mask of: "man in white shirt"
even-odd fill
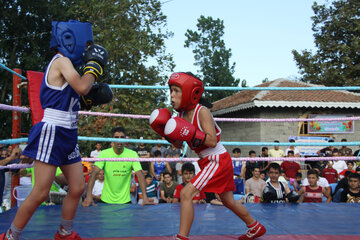
[[[265,181],[260,178],[260,169],[257,167],[255,167],[252,172],[253,176],[245,182],[245,187],[246,193],[252,193],[260,198],[262,197],[262,193],[266,185]]]
[[[91,152],[90,157],[93,158],[97,158],[100,152],[101,152],[101,148],[102,146],[100,142],[99,142],[97,143],[96,144],[96,149],[92,151]]]

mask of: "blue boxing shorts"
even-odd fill
[[[28,144],[22,154],[26,156],[42,162],[58,166],[64,165],[71,164],[81,161],[81,158],[77,141],[78,135],[77,128],[70,129],[55,125],[48,122],[39,122],[33,126],[29,134],[28,140]]]

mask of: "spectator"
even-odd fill
[[[281,165],[281,167],[285,172],[286,177],[289,179],[289,178],[293,178],[294,179],[297,172],[301,172],[301,169],[299,164],[293,161],[284,161]],[[294,152],[291,150],[289,150],[288,153],[288,157],[294,157]]]
[[[242,171],[241,172],[243,163],[242,161],[233,161],[234,171],[234,177],[237,178],[244,178]],[[234,159],[235,158],[240,158],[241,154],[241,149],[239,148],[234,148],[232,151]]]
[[[164,182],[160,184],[160,194],[161,200],[160,198],[160,203],[172,203],[174,198],[173,199],[174,192],[178,184],[173,182],[172,179],[171,175],[169,172],[165,172],[164,175]]]
[[[288,146],[288,147],[285,152],[285,155],[288,156],[288,152],[291,151],[293,151],[293,156],[298,157],[300,157],[300,151],[294,146]],[[291,143],[295,143],[295,140],[294,139],[290,139],[289,142]]]
[[[277,163],[270,163],[268,170],[269,181],[266,184],[266,186],[263,191],[263,202],[266,203],[282,203],[289,202],[289,199],[287,198],[287,194],[289,194],[290,190],[287,184],[282,182],[278,180],[280,175],[281,169],[280,165]]]
[[[146,185],[141,166],[139,162],[125,162],[103,161],[99,161],[95,163],[88,183],[86,197],[82,204],[82,205],[86,207],[94,204],[92,193],[96,177],[102,168],[104,171],[104,187],[100,198],[102,202],[113,204],[118,204],[131,203],[130,191],[131,183],[132,170],[134,170],[139,182],[140,187],[143,191],[143,204],[154,204],[148,200],[146,193]],[[139,158],[135,151],[125,148],[121,142],[113,142],[112,147],[104,150],[99,154],[99,158]],[[112,138],[125,138],[126,134],[125,128],[120,127],[112,129]]]
[[[352,149],[347,147],[348,146],[342,146],[339,150],[340,157],[341,156],[352,156]],[[345,138],[340,141],[342,142],[347,142],[347,138],[346,140]]]
[[[328,194],[331,194],[331,188],[329,184],[329,183],[326,178],[320,176],[320,172],[318,168],[314,167],[316,168],[311,169],[315,171],[316,171],[317,175],[317,179],[318,179],[317,185],[320,186],[327,191]],[[308,178],[305,178],[303,182],[302,186],[309,186]]]
[[[333,152],[335,148],[334,146],[330,146],[326,147],[322,149],[321,149],[317,152],[318,156],[322,156],[329,157],[333,156]],[[327,143],[330,143],[335,142],[333,141],[335,140],[331,139],[327,141],[329,142]]]
[[[332,195],[334,203],[335,202],[340,202],[341,200],[341,195],[342,191],[346,190],[349,188],[348,179],[349,175],[350,177],[351,172],[347,171],[345,174],[345,177],[339,181]]]
[[[292,185],[295,191],[298,193],[301,188],[302,182],[302,174],[301,172],[297,172],[295,176],[295,179],[292,183]]]
[[[169,163],[167,162],[161,161],[157,161],[155,162],[151,162],[150,168],[150,172],[152,176],[153,176],[155,180],[159,181],[163,181],[164,180],[160,178],[161,171],[162,172],[168,171],[170,173],[171,173],[171,169]],[[156,150],[154,153],[155,158],[162,158],[161,153],[159,150]]]
[[[264,180],[265,182],[266,178],[266,172],[265,171],[261,171],[260,174],[260,179]]]
[[[327,168],[323,169],[322,174],[323,177],[326,178],[329,184],[336,183],[338,183],[337,182],[339,178],[338,173],[333,167],[334,161],[327,161]]]
[[[181,169],[184,162],[182,161],[181,161],[177,163],[175,168],[177,176],[177,182],[178,184],[182,184],[183,183]]]
[[[331,203],[331,198],[330,194],[326,189],[322,187],[317,184],[319,180],[318,172],[316,170],[312,169],[308,171],[307,175],[308,185],[302,187],[299,192],[300,197],[299,202],[315,202],[320,203],[322,202],[322,198],[324,195],[327,199],[327,203]]]
[[[175,190],[173,202],[176,203],[180,202],[181,201],[180,197],[180,193],[183,188],[184,188],[186,184],[190,183],[191,179],[193,179],[195,176],[195,168],[193,164],[188,162],[187,162],[182,165],[182,171],[183,183],[178,185]],[[205,199],[206,199],[205,193],[203,191],[199,191],[201,192],[196,195],[195,195],[193,199],[193,203],[206,203]]]
[[[158,184],[155,180],[154,182],[152,176],[148,174],[148,175],[145,176],[146,188],[146,194],[150,202],[158,203],[158,200],[156,192],[157,190]],[[139,195],[138,193],[139,199],[138,204],[143,204],[143,195],[141,189],[139,189]]]
[[[104,170],[100,170],[98,174],[97,179],[94,184],[93,190],[92,191],[92,195],[95,202],[100,202],[102,192],[104,183]]]
[[[16,159],[20,157],[21,151],[21,149],[17,147],[9,154],[11,155],[7,156],[7,151],[2,150],[1,153],[0,162],[0,166],[4,166],[8,164]],[[5,183],[5,172],[7,172],[3,169],[0,169],[0,206],[1,206],[3,199],[3,195]]]
[[[357,167],[355,171],[356,171],[357,174],[360,174],[360,167]]]
[[[243,169],[242,172],[245,172],[245,181],[251,178],[252,176],[253,169],[256,167],[259,167],[260,169],[260,165],[259,162],[255,161],[246,161],[246,164],[243,165]],[[256,152],[254,150],[250,150],[249,153],[249,157],[251,158],[255,158],[256,156]]]
[[[223,206],[223,204],[220,197],[217,193],[211,193],[205,192],[206,198],[206,202],[211,204],[214,205],[219,205]]]
[[[283,150],[279,149],[279,145],[275,145],[274,148],[269,151],[269,155],[270,157],[274,157],[278,158],[285,157],[285,154]],[[275,163],[279,163],[277,164],[281,165],[282,161],[273,161]],[[275,143],[279,143],[279,141],[277,140],[274,141]]]
[[[167,158],[180,158],[181,154],[181,150],[177,148],[176,148],[174,144],[171,144],[167,149],[166,153],[165,153]],[[177,180],[176,167],[177,162],[175,161],[170,161],[169,164],[170,165],[172,178],[175,180]]]
[[[266,172],[270,164],[270,161],[260,161],[260,172],[265,172],[266,175]],[[262,147],[262,153],[258,156],[261,157],[269,157],[268,152],[268,148],[266,147]]]
[[[352,161],[348,161],[346,162],[347,168],[348,169],[345,169],[339,173],[339,177],[342,178],[344,178],[345,174],[345,172],[349,171],[353,173],[355,173],[354,166],[354,162]]]
[[[100,152],[101,152],[102,144],[99,142],[97,142],[96,145],[96,149],[92,151],[91,150],[90,157],[93,158],[97,158]]]
[[[139,145],[135,150],[140,158],[150,158],[150,151],[145,145],[142,141]],[[146,175],[150,173],[150,162],[148,161],[141,161],[140,163],[143,170],[143,174]],[[140,137],[141,141],[143,138],[144,137]]]
[[[260,198],[262,197],[262,193],[266,185],[265,181],[261,179],[260,178],[260,171],[259,167],[254,167],[253,170],[252,175],[253,175],[251,179],[246,180],[245,185],[246,194],[251,193],[252,193]]]
[[[343,170],[347,169],[347,165],[345,161],[341,160],[334,160],[333,168],[338,172],[339,175]],[[337,156],[338,153],[335,150],[334,154],[336,154],[333,156]]]
[[[162,147],[161,143],[157,143],[159,144],[156,144],[156,146],[152,147],[150,154],[151,152],[151,156],[155,157],[155,151],[157,151],[157,150],[161,152],[161,157],[164,158],[166,157],[166,153],[167,149],[163,146]],[[163,140],[166,138],[161,138],[158,140]]]
[[[360,175],[356,173],[351,173],[350,175],[349,173],[348,180],[349,188],[341,192],[341,202],[350,203],[360,203],[360,193],[359,189],[360,183]]]

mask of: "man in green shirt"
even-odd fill
[[[93,170],[88,181],[86,197],[82,204],[85,207],[92,205],[95,205],[92,196],[92,191],[97,175],[102,168],[104,171],[104,184],[101,196],[101,201],[111,204],[120,204],[131,203],[130,192],[131,178],[132,170],[134,170],[139,182],[140,187],[143,193],[143,204],[154,204],[150,202],[146,195],[146,185],[141,166],[139,162],[120,162],[105,161],[101,162],[99,161],[94,164]],[[138,158],[138,154],[134,151],[124,147],[123,143],[119,142],[113,142],[112,147],[101,151],[98,157],[101,158]],[[125,138],[126,134],[125,129],[121,127],[117,127],[112,130],[113,138]]]

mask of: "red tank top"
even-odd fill
[[[199,131],[203,132],[203,130],[200,125],[199,115],[200,109],[205,106],[198,104],[197,105],[195,108],[193,116],[191,122],[195,127],[197,131]],[[204,150],[208,148],[207,146],[203,144],[200,146],[196,148],[192,148],[191,146],[192,145],[188,143],[189,147],[197,153],[197,154]],[[217,142],[220,142],[221,134],[221,130],[215,121],[213,120],[214,122],[217,139]],[[184,112],[180,112],[182,113],[179,113],[179,117],[183,118],[183,116]]]
[[[319,185],[317,189],[311,189],[310,186],[306,186],[305,189],[304,198],[304,202],[310,202],[321,203],[322,201],[323,194],[322,189],[321,185],[320,187]]]

